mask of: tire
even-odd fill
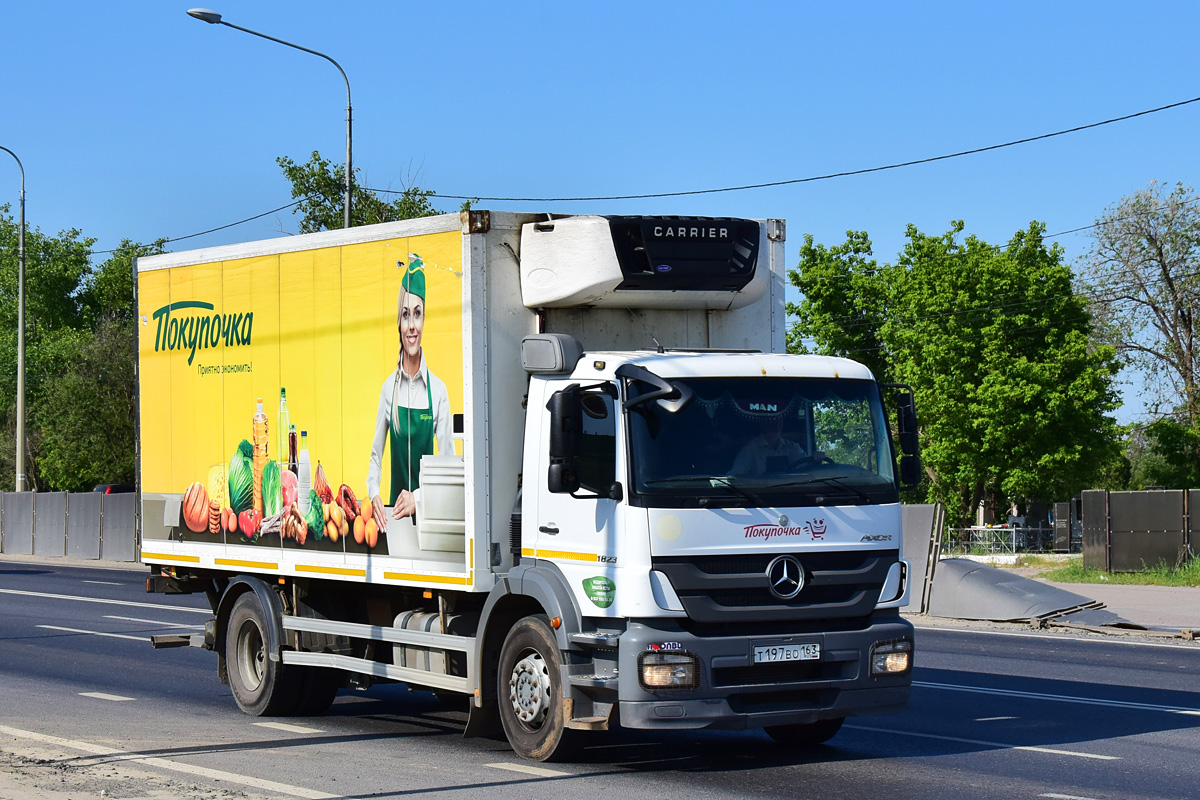
[[[561,660],[556,641],[546,616],[538,615],[523,618],[515,624],[506,637],[500,653],[496,696],[501,722],[506,736],[514,751],[524,758],[540,761],[562,760],[573,752],[577,743],[576,731],[567,730],[562,699]]]
[[[800,723],[765,727],[765,732],[777,743],[783,745],[805,747],[811,747],[824,743],[838,733],[844,722],[844,718],[820,720],[812,723]]]
[[[301,667],[300,690],[297,702],[290,713],[295,716],[319,716],[329,709],[337,695],[340,685],[341,676],[337,671],[327,668],[307,666]],[[296,666],[292,665],[289,670]]]
[[[235,601],[226,628],[225,653],[229,683],[236,703],[243,712],[255,716],[271,716],[287,714],[295,708],[299,698],[299,673],[287,669],[281,661],[271,659],[266,647],[266,629],[271,622],[254,592],[246,592]]]

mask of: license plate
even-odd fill
[[[820,646],[817,642],[808,644],[788,645],[758,646],[753,648],[753,663],[762,663],[809,660],[818,660],[820,656]]]

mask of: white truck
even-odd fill
[[[471,212],[141,258],[136,265],[139,310],[139,539],[149,592],[206,593],[214,611],[203,635],[155,637],[155,646],[200,646],[217,652],[219,674],[244,712],[259,715],[321,713],[340,690],[388,680],[469,698],[468,735],[503,732],[517,753],[533,760],[564,758],[588,729],[763,729],[780,743],[815,744],[834,736],[845,717],[902,710],[910,692],[913,633],[899,611],[908,598],[898,490],[918,479],[912,392],[896,393],[900,458],[893,446],[883,391],[866,368],[851,360],[785,354],[784,223],[776,220]]]

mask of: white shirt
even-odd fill
[[[775,447],[771,447],[762,435],[747,443],[738,454],[730,470],[732,475],[761,475],[767,473],[768,458],[781,457],[786,458],[786,463],[791,464],[805,457],[806,453],[800,445],[781,436]]]
[[[381,387],[367,482],[368,497],[373,498],[379,495],[386,503],[391,499],[381,494],[382,460],[392,414],[396,409],[426,409],[427,384],[433,411],[434,431],[438,454],[454,454],[451,417],[448,393],[444,382],[428,369],[422,348],[420,365],[416,375],[410,376],[399,367],[387,376]]]

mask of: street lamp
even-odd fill
[[[16,160],[21,173],[19,244],[18,255],[18,365],[17,388],[15,487],[16,492],[26,491],[26,480],[24,450],[25,406],[25,374],[24,359],[25,353],[24,330],[24,282],[26,253],[25,240],[25,175],[20,159],[8,148],[0,146],[0,150],[7,152]]]
[[[187,15],[210,24],[219,24],[309,53],[325,59],[335,66],[345,81],[347,94],[346,123],[346,176],[344,202],[344,228],[351,228],[351,202],[353,177],[352,162],[352,113],[349,81],[342,67],[330,56],[305,47],[224,21],[219,13],[205,8],[195,8],[187,11]]]

